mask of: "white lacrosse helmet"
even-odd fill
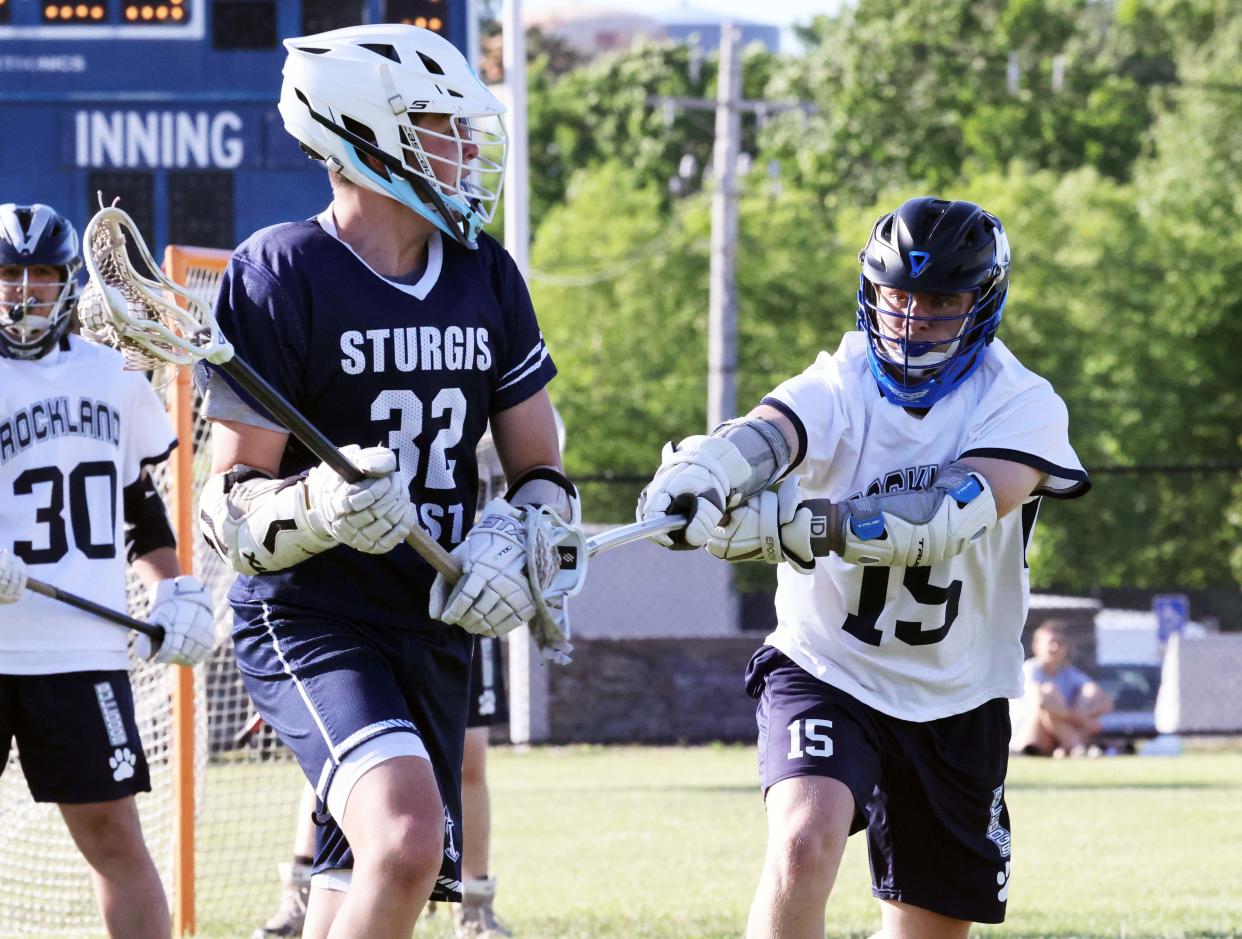
[[[507,150],[507,135],[500,117],[505,109],[450,42],[430,30],[401,24],[377,24],[350,27],[283,41],[288,53],[279,106],[285,127],[310,155],[351,181],[409,206],[465,246],[475,248],[478,231],[492,219],[502,186]],[[419,114],[449,115],[453,117],[445,134],[415,126]],[[384,164],[378,173],[366,164],[365,154]]]

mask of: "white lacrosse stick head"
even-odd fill
[[[162,364],[186,365],[205,359],[221,365],[233,357],[233,348],[221,334],[208,301],[168,279],[151,255],[131,216],[115,206],[102,207],[87,225],[83,238],[84,258],[90,279],[79,300],[77,310],[83,338],[121,350],[127,369],[150,370]],[[139,272],[130,260],[129,244],[152,276]]]
[[[527,572],[536,609],[535,615],[529,625],[531,632],[545,659],[558,664],[569,664],[572,647],[569,642],[571,633],[567,601],[582,589],[586,577],[589,554],[587,541],[581,529],[575,525],[567,523],[552,509],[546,506],[526,506],[524,511],[527,534]]]

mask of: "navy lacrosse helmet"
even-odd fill
[[[859,258],[862,266],[858,296],[857,327],[867,335],[869,365],[885,399],[905,407],[928,408],[966,380],[979,365],[999,325],[1007,296],[1011,253],[1001,221],[972,202],[920,197],[909,200],[877,221]],[[955,307],[949,315],[914,315],[914,294],[929,293],[945,296],[969,292],[974,296],[968,311]],[[900,291],[906,296],[905,309],[893,309],[893,304],[880,300],[878,286]],[[929,338],[931,329],[915,334],[913,326],[935,326],[935,338]]]
[[[0,268],[16,266],[22,270],[16,277],[9,271],[0,276],[0,354],[14,359],[36,359],[48,354],[69,327],[79,292],[78,274],[82,266],[78,234],[71,222],[45,204],[20,205],[0,203]],[[53,283],[31,282],[29,269],[34,266],[47,266],[60,270],[59,280]]]

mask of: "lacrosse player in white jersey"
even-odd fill
[[[1069,442],[1067,409],[1048,383],[1024,367],[996,336],[1007,296],[1011,255],[1001,221],[970,202],[915,198],[879,218],[862,253],[857,330],[846,334],[835,354],[822,353],[809,369],[779,386],[749,415],[665,449],[664,461],[638,502],[640,519],[682,509],[693,514],[687,527],[664,540],[670,548],[706,547],[722,559],[780,561],[776,628],[750,662],[745,682],[757,705],[760,774],[768,816],[768,850],[747,926],[750,937],[823,937],[826,906],[848,835],[865,828],[885,939],[965,939],[972,922],[1003,922],[1012,865],[1004,782],[1010,732],[1007,699],[1023,694],[1021,634],[1028,606],[1026,550],[1041,497],[1069,498],[1084,494],[1090,483]]]
[[[165,638],[156,651],[144,635],[134,644],[138,656],[166,664],[193,665],[210,653],[213,634],[209,595],[195,577],[179,575],[174,539],[162,502],[144,468],[162,461],[177,444],[161,403],[144,375],[123,371],[120,354],[68,333],[78,295],[79,245],[74,227],[48,205],[0,205],[0,773],[14,741],[34,800],[57,803],[73,838],[90,866],[100,911],[110,936],[141,939],[170,936],[169,913],[161,882],[143,840],[134,794],[150,790],[148,767],[135,722],[125,629],[25,589],[30,576],[108,607],[124,611],[126,557],[151,591],[149,620],[165,628]]]

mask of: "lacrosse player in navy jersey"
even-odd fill
[[[404,25],[354,27],[288,41],[280,106],[286,129],[329,171],[333,200],[319,217],[260,230],[237,249],[224,275],[217,305],[218,320],[239,353],[367,474],[363,483],[345,483],[215,371],[208,379],[207,416],[213,420],[213,472],[200,505],[205,538],[240,574],[231,592],[237,663],[258,711],[294,751],[322,806],[305,936],[408,937],[425,901],[460,898],[460,775],[473,635],[501,636],[537,611],[523,532],[532,506],[545,506],[576,524],[578,495],[562,473],[547,383],[555,374],[519,271],[497,242],[481,232],[499,193],[505,138],[498,103],[451,44],[429,31]],[[493,500],[473,527],[477,483],[474,450],[489,421],[512,485],[505,499]],[[451,587],[403,541],[415,524],[452,549],[465,573]]]
[[[194,665],[210,652],[214,635],[209,595],[195,577],[179,575],[173,531],[146,469],[163,461],[177,443],[159,398],[143,375],[124,371],[120,354],[69,333],[79,292],[79,239],[71,223],[48,205],[0,204],[0,773],[15,739],[26,780],[35,801],[56,803],[75,842],[90,867],[98,905],[109,935],[129,939],[168,939],[169,912],[161,881],[145,845],[134,795],[150,790],[149,772],[138,731],[129,680],[128,632],[95,616],[25,589],[30,576],[113,609],[125,610],[127,558],[150,592],[149,620],[166,630],[158,649],[140,635],[134,652],[159,663]]]
[[[918,197],[879,218],[863,251],[856,331],[845,334],[838,350],[778,387],[749,415],[665,449],[665,460],[639,500],[639,517],[656,517],[678,507],[694,514],[687,527],[664,541],[675,549],[703,546],[723,559],[778,561],[777,627],[748,665],[746,690],[757,699],[760,774],[768,815],[768,850],[746,933],[750,937],[823,937],[826,906],[848,835],[865,828],[885,939],[965,939],[972,922],[1001,923],[1009,890],[1011,847],[1004,786],[1010,732],[1007,699],[1022,695],[1022,631],[1028,604],[1027,546],[1041,497],[1070,498],[1086,492],[1089,481],[1069,443],[1067,409],[1048,383],[1024,367],[995,335],[1007,297],[1011,256],[1001,221],[973,204]]]

